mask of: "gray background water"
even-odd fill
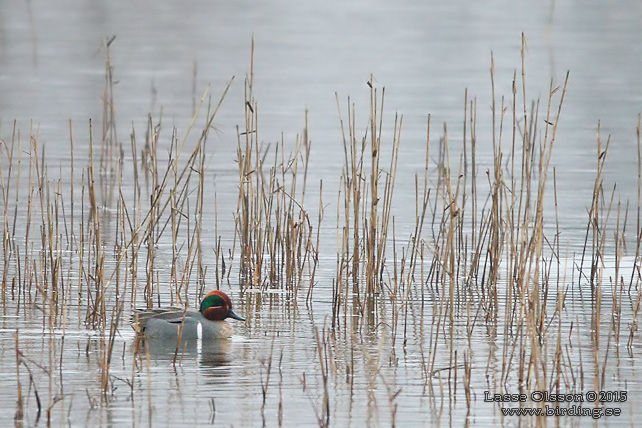
[[[448,123],[455,143],[461,138],[464,90],[478,99],[479,159],[490,150],[490,52],[494,52],[497,95],[509,98],[513,72],[520,69],[521,32],[527,37],[526,72],[530,98],[546,102],[550,78],[560,85],[566,72],[570,70],[570,85],[560,125],[554,164],[563,183],[572,183],[572,188],[560,187],[571,212],[583,212],[586,204],[577,198],[576,188],[591,192],[595,166],[597,121],[601,121],[603,137],[613,136],[607,168],[625,195],[636,191],[635,127],[642,102],[642,52],[641,3],[631,0],[612,5],[602,2],[462,2],[270,2],[107,2],[59,2],[55,7],[35,1],[4,4],[0,13],[0,115],[6,135],[14,118],[25,131],[31,122],[40,125],[42,141],[52,146],[51,153],[68,141],[67,120],[72,118],[79,133],[86,134],[87,118],[101,118],[104,81],[104,53],[99,49],[106,38],[116,34],[113,55],[117,83],[115,97],[120,127],[124,130],[131,122],[143,128],[146,116],[163,108],[166,124],[184,128],[192,115],[194,63],[197,68],[197,99],[209,83],[217,96],[232,76],[237,78],[216,122],[220,142],[215,148],[227,162],[234,153],[237,125],[242,124],[243,77],[248,73],[251,38],[256,37],[255,94],[261,108],[261,132],[264,142],[279,141],[282,132],[290,142],[303,126],[304,108],[310,111],[311,139],[319,145],[329,144],[340,154],[341,143],[335,91],[343,102],[349,94],[365,114],[369,93],[364,85],[372,72],[379,86],[386,86],[388,111],[405,114],[403,164],[422,158],[426,116],[431,113],[436,135],[444,122]],[[318,175],[333,175],[320,168]],[[333,157],[329,165],[341,162]]]
[[[391,119],[395,110],[405,115],[397,207],[413,201],[412,176],[423,169],[426,115],[432,115],[434,140],[439,138],[444,121],[449,125],[453,146],[460,142],[465,89],[478,100],[479,163],[490,166],[493,158],[490,130],[490,55],[494,54],[496,93],[510,98],[513,73],[521,68],[521,32],[527,39],[526,72],[529,96],[546,102],[550,79],[561,85],[567,70],[571,75],[552,164],[557,169],[564,239],[581,243],[595,174],[597,122],[602,124],[603,139],[611,135],[606,182],[635,203],[637,191],[637,117],[642,108],[642,2],[627,0],[615,3],[599,1],[570,2],[313,1],[233,2],[211,1],[58,1],[0,1],[0,138],[9,141],[14,118],[25,136],[31,123],[40,128],[40,144],[46,144],[49,168],[69,166],[68,119],[73,121],[78,160],[86,151],[87,121],[102,118],[104,81],[104,40],[116,34],[111,54],[117,83],[114,97],[121,141],[128,142],[131,126],[143,133],[148,113],[163,113],[164,123],[184,131],[193,113],[193,75],[196,66],[196,99],[209,83],[216,97],[233,75],[236,79],[216,120],[209,161],[219,197],[220,234],[231,241],[237,188],[232,185],[235,173],[236,125],[243,126],[243,79],[249,71],[251,39],[255,39],[255,96],[260,107],[261,141],[291,143],[304,126],[304,109],[309,109],[312,148],[310,184],[323,178],[328,200],[334,205],[343,156],[335,93],[344,101],[349,94],[366,120],[369,92],[366,83],[372,73],[378,86],[386,86],[386,109]],[[149,402],[146,377],[136,377],[134,389],[146,397],[142,402],[129,400],[124,382],[110,405],[92,410],[83,390],[96,386],[87,375],[93,340],[82,327],[68,331],[63,342],[42,336],[38,313],[3,317],[1,361],[3,376],[0,402],[5,409],[14,409],[15,351],[11,334],[19,326],[22,346],[33,355],[48,354],[53,346],[63,357],[70,424],[75,426],[148,425],[148,404],[154,408],[153,426],[191,426],[208,423],[214,413],[216,426],[255,426],[260,423],[261,381],[274,336],[274,359],[283,353],[283,387],[285,424],[317,425],[313,409],[319,403],[318,388],[304,389],[302,379],[315,355],[311,328],[324,322],[303,308],[293,313],[277,306],[256,315],[248,326],[236,325],[236,336],[222,356],[187,355],[177,371],[162,359],[151,366]],[[451,403],[443,415],[438,404],[422,395],[422,382],[413,380],[420,363],[412,354],[404,356],[399,369],[386,368],[386,376],[395,376],[405,391],[397,415],[400,426],[461,423],[466,416],[465,402]],[[337,388],[333,401],[338,425],[377,425],[363,374],[352,393],[346,388]],[[116,348],[122,349],[113,370],[119,376],[131,378],[131,332],[124,326]],[[471,422],[500,421],[491,405],[477,403]],[[268,426],[276,426],[277,376],[274,371],[267,414]],[[385,391],[378,391],[380,422],[386,426],[389,415]],[[320,290],[328,290],[334,267],[332,263],[320,275]],[[326,314],[329,296],[317,296],[319,311]],[[486,384],[480,377],[476,385],[479,395]],[[639,376],[628,385],[640,391]],[[3,426],[10,422],[7,411],[0,416]],[[210,397],[215,399],[216,412],[210,411]],[[480,353],[493,344],[480,342]],[[326,250],[332,260],[333,240]],[[360,373],[369,373],[374,368],[363,366]],[[308,382],[320,382],[308,372]],[[67,417],[57,415],[63,425]]]

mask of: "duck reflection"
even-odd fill
[[[149,354],[150,360],[157,362],[164,362],[180,364],[184,364],[188,360],[192,360],[196,361],[203,367],[216,367],[218,368],[228,366],[231,360],[229,355],[231,347],[231,341],[228,339],[213,339],[209,340],[189,339],[178,342],[174,340],[168,340],[140,337],[138,352],[142,355]]]

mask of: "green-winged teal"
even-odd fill
[[[177,339],[180,333],[182,339],[190,340],[195,339],[219,339],[231,337],[233,331],[232,327],[224,320],[228,318],[244,321],[246,320],[233,312],[231,299],[223,292],[218,289],[207,294],[202,300],[199,311],[172,307],[167,308],[145,309],[136,309],[132,317],[131,324],[134,329],[148,338],[169,339]]]

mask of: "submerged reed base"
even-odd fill
[[[259,133],[260,113],[254,94],[253,54],[250,75],[245,79],[244,126],[237,131],[237,204],[221,208],[208,176],[210,131],[232,80],[215,102],[207,88],[183,136],[150,115],[142,140],[133,125],[127,145],[115,122],[114,81],[109,51],[112,40],[107,42],[105,101],[100,139],[91,120],[83,139],[69,122],[69,157],[63,166],[51,165],[36,129],[1,128],[0,172],[3,207],[2,288],[3,328],[14,333],[1,358],[5,369],[16,368],[6,385],[12,384],[16,425],[72,423],[77,412],[102,414],[128,401],[131,421],[152,425],[163,404],[152,388],[158,368],[187,366],[196,354],[204,366],[223,367],[229,365],[229,344],[209,354],[178,343],[166,364],[156,364],[152,350],[127,336],[127,315],[135,307],[170,305],[196,306],[205,292],[218,287],[235,290],[235,301],[250,322],[236,334],[250,338],[245,356],[235,355],[236,377],[247,371],[242,393],[257,399],[249,405],[232,404],[233,394],[208,400],[211,423],[228,407],[257,413],[256,419],[240,419],[234,426],[262,422],[266,427],[312,421],[320,426],[355,424],[405,425],[414,420],[425,423],[488,417],[499,423],[514,423],[507,406],[563,415],[571,411],[556,398],[584,398],[581,408],[619,409],[622,414],[634,414],[632,403],[642,396],[634,358],[640,347],[638,323],[642,293],[640,270],[640,175],[636,209],[622,203],[615,191],[604,188],[604,169],[609,147],[598,132],[594,189],[587,211],[584,245],[578,256],[561,240],[554,148],[569,77],[559,86],[551,81],[546,101],[527,101],[524,58],[513,79],[512,98],[496,98],[493,60],[491,56],[492,167],[483,169],[478,160],[477,102],[465,93],[462,147],[452,147],[446,125],[437,144],[431,141],[431,117],[426,118],[425,167],[414,175],[415,203],[410,235],[399,234],[395,202],[399,153],[404,151],[403,116],[386,117],[385,91],[369,80],[370,102],[366,129],[358,127],[356,105],[337,96],[344,157],[337,189],[307,183],[316,153],[309,134],[307,111],[303,131],[294,143],[283,141],[265,147]],[[66,369],[70,345],[92,375],[79,384]],[[546,418],[524,414],[520,424],[546,425]],[[611,392],[604,400],[586,401],[589,391]],[[637,127],[638,171],[642,169],[639,115]],[[109,425],[109,417],[86,416],[92,424]],[[624,380],[632,375],[629,396]],[[292,404],[301,396],[305,407]]]

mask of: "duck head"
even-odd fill
[[[223,292],[218,289],[207,294],[203,299],[200,306],[200,311],[205,318],[214,321],[220,321],[227,318],[231,318],[242,321],[245,321],[245,319],[235,314],[232,310],[232,303],[230,298]]]

